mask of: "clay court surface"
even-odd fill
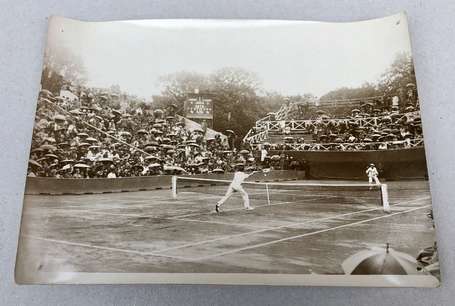
[[[385,213],[379,203],[379,192],[363,190],[304,191],[295,188],[270,190],[271,201],[269,205],[261,190],[249,190],[252,205],[256,210],[243,211],[240,195],[235,195],[223,207],[224,211],[220,214],[214,213],[214,205],[225,190],[225,186],[207,186],[179,190],[178,199],[173,199],[170,190],[162,190],[105,194],[52,196],[36,195],[26,195],[21,232],[21,256],[17,259],[20,272],[51,271],[85,272],[193,272],[342,274],[341,262],[347,257],[363,249],[390,243],[392,248],[415,256],[419,250],[434,243],[434,232],[427,214],[431,207],[429,188],[427,181],[388,182],[391,212]],[[299,184],[297,180],[289,184]]]

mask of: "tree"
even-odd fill
[[[193,72],[182,71],[175,73],[166,75],[161,77],[159,80],[163,88],[162,92],[162,96],[166,97],[166,100],[177,105],[177,106],[182,107],[184,102],[187,98],[189,93],[194,93],[195,90],[205,90],[209,88],[207,76],[202,74]]]
[[[42,75],[41,84],[43,89],[51,90],[51,92],[58,93],[63,85],[68,84],[76,87],[84,85],[86,81],[86,71],[80,58],[76,56],[68,49],[61,45],[50,44],[45,51]]]
[[[260,107],[259,100],[256,93],[260,84],[257,77],[252,73],[239,68],[223,68],[207,75],[183,71],[165,76],[159,79],[163,86],[162,95],[153,97],[153,104],[163,108],[172,103],[176,104],[181,110],[185,100],[194,94],[195,90],[198,89],[202,96],[212,99],[214,107],[214,129],[221,131],[228,129],[233,129],[242,137],[255,123],[255,121],[263,116],[264,110]]]
[[[399,53],[391,65],[380,77],[378,86],[380,91],[384,93],[384,95],[396,95],[401,88],[405,88],[409,83],[416,85],[416,80],[414,67],[412,57],[409,53]]]
[[[259,87],[259,82],[257,78],[254,74],[242,69],[236,68],[223,68],[211,74],[209,78],[211,87],[213,93],[212,98],[214,105],[214,128],[221,131],[227,129],[233,129],[241,136],[245,135],[248,131],[255,123],[262,113],[258,103],[258,99],[256,92]]]
[[[375,84],[366,82],[359,87],[342,87],[331,91],[327,93],[320,97],[320,101],[331,100],[359,99],[371,97],[380,95],[382,94]]]

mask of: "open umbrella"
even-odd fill
[[[41,146],[40,145],[40,149],[50,151],[55,151],[57,148],[55,146],[46,144]]]
[[[185,171],[182,167],[176,166],[172,166],[164,165],[163,170],[166,171]]]
[[[385,248],[374,248],[370,250],[363,250],[347,258],[342,264],[342,268],[346,274],[357,275],[371,274],[378,275],[378,274],[385,275],[398,275],[419,274],[417,267],[417,262],[413,256],[405,253],[396,251],[389,247],[388,242]]]
[[[150,168],[156,168],[161,167],[161,164],[157,163],[153,163],[148,166]]]
[[[30,159],[29,162],[30,165],[35,166],[39,168],[42,168],[42,165],[36,161],[32,159]]]
[[[58,166],[58,163],[53,163],[49,165],[49,168],[54,168]]]
[[[146,157],[145,156],[145,160],[158,160],[160,159],[156,156],[150,155]]]
[[[71,169],[71,165],[69,164],[67,164],[63,166],[59,171],[64,171],[70,169]]]
[[[113,111],[112,109],[112,113],[115,115],[120,116],[121,114],[121,112],[119,111],[114,109]]]
[[[58,156],[54,154],[45,154],[44,156],[48,158],[58,159]]]
[[[79,163],[78,163],[73,166],[76,168],[90,168],[90,166],[85,164]]]
[[[53,121],[64,121],[66,119],[64,115],[58,114],[56,115],[55,115],[53,119],[55,120]]]
[[[46,89],[42,89],[40,92],[40,94],[41,94],[48,97],[53,97],[53,96],[52,92]]]
[[[175,148],[171,145],[167,144],[163,144],[160,146],[164,149],[173,149]]]
[[[146,146],[144,149],[144,151],[149,152],[151,152],[156,151],[156,147],[154,146]]]
[[[273,155],[272,157],[271,155],[271,160],[280,160],[281,157],[278,155]]]
[[[71,112],[70,113],[74,115],[81,115],[82,114],[80,110],[78,109],[73,109],[69,111]]]

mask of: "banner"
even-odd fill
[[[190,99],[186,100],[184,105],[185,117],[189,118],[198,119],[213,119],[213,103],[211,99],[193,98],[194,99]]]

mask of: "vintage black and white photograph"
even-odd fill
[[[407,20],[405,13],[379,19],[345,23],[263,20],[149,20],[86,22],[57,17],[50,18],[29,158],[16,267],[16,281],[23,284],[96,283],[163,283],[437,287],[441,281],[422,126],[421,106],[431,108],[431,101],[419,100]]]

